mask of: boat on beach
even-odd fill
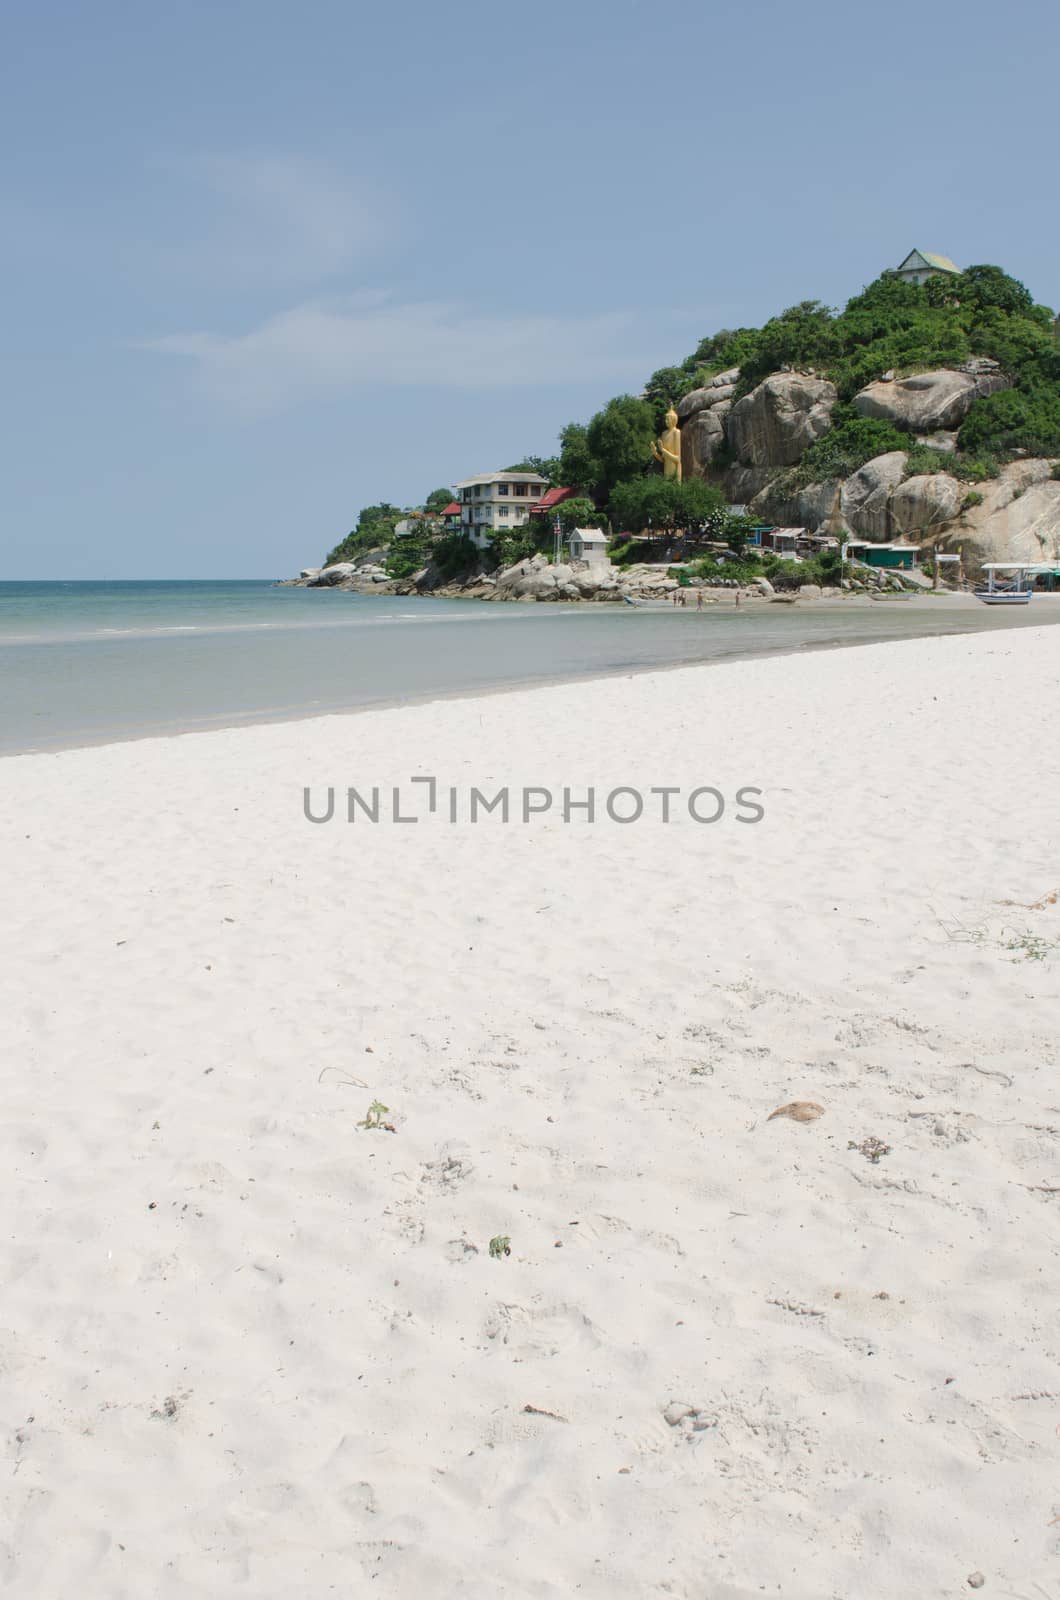
[[[1002,606],[1025,605],[1031,600],[1033,593],[1033,577],[1036,570],[1033,566],[1009,563],[989,563],[982,567],[987,576],[987,588],[974,590],[975,597],[985,604]]]

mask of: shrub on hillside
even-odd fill
[[[390,578],[397,580],[406,579],[422,569],[426,565],[427,557],[425,547],[415,539],[409,537],[395,542],[391,547],[384,561],[384,567]]]
[[[785,491],[793,492],[814,482],[822,482],[831,478],[848,476],[873,457],[894,451],[908,449],[909,437],[884,420],[861,417],[851,405],[839,403],[833,410],[833,428],[812,444],[804,454],[796,468],[786,475],[783,481]]]
[[[446,580],[473,569],[479,558],[479,549],[467,535],[459,532],[453,532],[438,540],[431,551],[431,558],[435,566]]]
[[[724,579],[747,583],[762,575],[761,563],[756,558],[746,558],[740,561],[720,561],[712,557],[703,557],[690,564],[692,573],[709,583]]]
[[[1029,391],[1019,388],[999,392],[974,402],[959,432],[958,443],[962,452],[1008,454],[1020,449],[1038,457],[1060,454],[1060,387],[1039,385]]]

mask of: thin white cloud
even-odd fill
[[[646,329],[627,313],[578,317],[476,314],[461,306],[438,302],[398,304],[378,295],[363,295],[307,302],[270,318],[248,333],[232,336],[204,332],[174,335],[150,341],[146,349],[190,359],[212,395],[234,409],[249,411],[272,410],[295,404],[315,391],[373,385],[500,389],[555,383],[603,381],[632,382],[649,369],[660,330]]]
[[[161,263],[180,270],[254,280],[318,283],[343,271],[385,245],[394,244],[402,229],[394,199],[372,182],[320,163],[282,157],[213,156],[167,164],[170,180],[192,190],[194,224],[189,238],[155,247]]]

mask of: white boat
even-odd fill
[[[987,588],[974,590],[975,597],[985,604],[1003,606],[1024,605],[1030,602],[1033,594],[1033,576],[1037,568],[1026,564],[1004,563],[988,563],[982,568],[987,577]]]

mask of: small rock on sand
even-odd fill
[[[773,1111],[767,1120],[783,1117],[802,1123],[813,1121],[823,1115],[823,1107],[815,1102],[805,1101],[796,1101],[785,1104]]]

